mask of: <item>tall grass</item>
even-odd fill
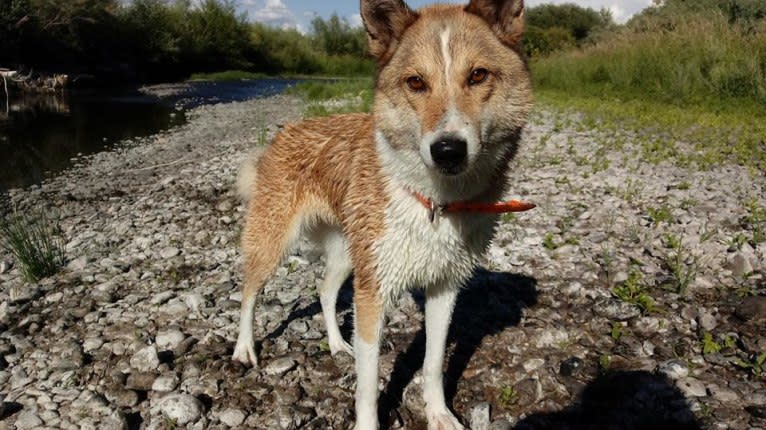
[[[298,95],[305,99],[308,103],[306,111],[307,116],[324,116],[341,113],[358,112],[369,112],[372,107],[374,92],[373,88],[374,84],[372,78],[356,78],[358,79],[324,80],[306,81],[287,90],[288,94]]]
[[[18,262],[25,278],[29,281],[34,282],[57,273],[61,267],[65,264],[64,243],[58,223],[50,218],[42,211],[34,211],[23,214],[10,213],[0,217],[0,248],[14,256]]]
[[[534,61],[531,66],[535,83],[539,89],[561,91],[575,95],[617,95],[622,98],[635,98],[679,105],[705,104],[714,107],[735,103],[753,104],[766,106],[766,21],[746,24],[731,21],[720,12],[679,14],[670,22],[658,22],[654,28],[633,28],[629,26],[607,34],[591,46],[554,55]]]

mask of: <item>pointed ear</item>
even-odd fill
[[[523,0],[471,0],[464,11],[477,15],[485,20],[495,32],[500,40],[507,45],[515,48],[520,47],[524,30],[524,4]]]
[[[401,0],[361,0],[361,14],[367,34],[370,52],[380,62],[385,62],[391,48],[394,47],[404,32],[417,18],[417,13],[413,11]]]

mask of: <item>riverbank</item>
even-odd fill
[[[766,393],[759,355],[766,350],[765,244],[756,240],[766,191],[766,180],[750,168],[724,162],[702,169],[675,160],[695,150],[681,141],[660,161],[644,150],[651,135],[614,129],[604,130],[576,114],[540,107],[533,117],[513,172],[513,193],[539,205],[533,212],[503,218],[485,268],[460,296],[451,334],[446,382],[457,415],[474,430],[563,428],[568,422],[602,428],[748,429],[766,426]],[[353,420],[353,362],[349,356],[330,357],[315,288],[324,271],[320,258],[305,245],[287,259],[265,290],[256,313],[255,336],[261,340],[261,369],[246,369],[230,361],[236,336],[240,295],[238,238],[243,209],[232,188],[238,165],[246,151],[274,133],[281,124],[301,118],[307,105],[298,98],[281,96],[265,99],[198,107],[187,112],[187,124],[83,160],[65,173],[28,189],[10,191],[11,200],[21,210],[35,207],[60,214],[69,266],[60,274],[33,285],[24,282],[9,255],[0,254],[0,390],[4,395],[0,426],[19,428],[258,428],[346,428]],[[383,344],[381,413],[392,428],[423,429],[418,370],[423,355],[422,294],[404,295],[389,315]],[[343,288],[339,305],[343,334],[348,338],[351,325],[351,290]]]

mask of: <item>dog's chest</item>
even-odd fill
[[[441,284],[453,287],[460,286],[472,272],[474,267],[480,260],[492,239],[496,218],[492,216],[472,214],[443,214],[431,222],[428,217],[428,210],[404,190],[398,190],[392,193],[392,198],[386,210],[385,222],[386,226],[385,233],[375,244],[377,271],[381,292],[384,297],[391,298],[406,288],[437,286]]]

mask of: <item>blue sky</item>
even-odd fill
[[[238,3],[241,10],[247,12],[250,20],[264,22],[274,26],[296,28],[303,33],[309,29],[309,23],[316,14],[325,18],[335,13],[345,18],[353,25],[362,24],[358,12],[359,0],[239,0]],[[544,3],[562,3],[571,2],[596,9],[609,8],[618,22],[624,22],[635,13],[652,4],[652,0],[527,0],[526,5],[532,6]],[[411,7],[416,8],[435,2],[432,0],[406,0]],[[451,0],[442,0],[441,3],[467,3],[467,1]]]

